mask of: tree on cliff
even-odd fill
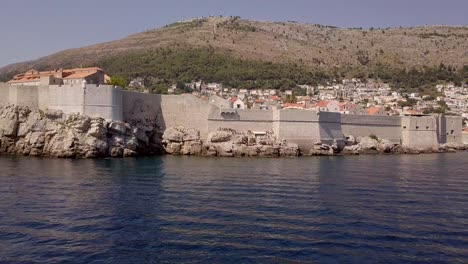
[[[121,86],[119,87],[126,88],[128,85],[128,83],[125,77],[119,76],[112,76],[107,82],[107,84],[117,86]]]

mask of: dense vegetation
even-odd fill
[[[136,53],[105,59],[98,64],[111,74],[122,76],[128,79],[139,77],[143,77],[149,81],[151,86],[162,84],[168,85],[179,81],[187,83],[196,80],[203,80],[207,82],[217,82],[227,86],[239,88],[262,88],[287,89],[291,88],[298,84],[315,84],[329,80],[331,76],[324,72],[317,70],[311,70],[296,64],[278,64],[253,60],[242,60],[228,55],[216,53],[214,50],[206,49],[174,50],[165,48],[156,50],[152,52]]]
[[[416,68],[408,69],[399,69],[393,68],[383,65],[377,65],[369,75],[369,77],[377,78],[389,83],[395,88],[407,92],[423,92],[432,96],[435,96],[435,84],[442,82],[452,82],[459,87],[463,82],[468,82],[468,64],[458,70],[450,66],[446,66],[441,63],[439,67],[424,67],[420,69]]]
[[[373,78],[380,79],[391,84],[393,88],[406,92],[422,92],[436,97],[435,85],[440,82],[453,82],[458,85],[468,81],[468,66],[456,70],[450,66],[429,67],[406,69],[399,69],[380,64],[369,68],[366,73],[359,73],[357,77],[353,69],[320,70],[316,68],[312,68],[299,64],[278,64],[255,60],[244,60],[216,52],[212,49],[195,49],[175,50],[168,48],[164,48],[146,52],[133,53],[123,56],[109,57],[98,64],[111,74],[125,77],[128,80],[137,77],[143,77],[155,92],[162,92],[168,85],[179,82],[187,83],[196,80],[203,80],[207,82],[217,82],[227,86],[239,88],[271,88],[284,90],[292,88],[300,84],[316,84],[334,80],[338,81],[346,77]]]

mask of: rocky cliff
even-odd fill
[[[232,129],[220,128],[210,133],[206,141],[202,141],[198,131],[192,129],[188,129],[180,127],[174,127],[166,130],[163,136],[163,146],[168,154],[185,155],[212,156],[225,157],[283,157],[300,156],[299,147],[295,144],[288,144],[287,142],[278,140],[271,132],[261,136],[255,136],[252,132],[241,133]]]
[[[159,128],[146,124],[131,125],[127,123],[111,121],[107,121],[101,118],[92,118],[79,114],[66,115],[59,111],[46,110],[48,111],[32,110],[26,107],[10,106],[0,106],[0,153],[4,153],[37,156],[45,156],[65,158],[84,158],[107,157],[126,157],[162,153]]]
[[[210,132],[206,141],[201,140],[199,131],[182,127],[171,127],[164,132],[162,144],[166,154],[181,155],[210,156],[215,157],[286,157],[309,156],[363,155],[370,154],[410,154],[451,152],[468,149],[468,145],[444,144],[435,148],[425,149],[415,149],[406,147],[388,140],[375,137],[361,137],[355,138],[348,135],[345,146],[340,146],[336,143],[329,145],[325,144],[320,141],[316,142],[310,150],[306,149],[300,149],[296,144],[292,144],[282,140],[278,140],[275,135],[271,132],[261,136],[257,136],[250,132],[239,132],[232,129],[224,128],[220,128],[214,131]]]

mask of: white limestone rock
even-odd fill
[[[177,143],[183,142],[184,134],[183,132],[179,131],[179,129],[171,127],[166,129],[163,135],[163,139],[164,141],[173,142],[179,142]]]
[[[0,105],[0,153],[14,153],[26,155],[38,155],[67,158],[72,157],[83,157],[90,158],[108,156],[118,157],[139,155],[149,153],[153,154],[161,152],[160,139],[161,134],[150,126],[144,126],[144,129],[133,127],[129,124],[122,122],[107,122],[101,118],[93,118],[77,114],[65,115],[59,111],[31,111],[26,107],[10,106],[4,107]]]
[[[199,131],[196,130],[192,128],[188,129],[186,129],[184,130],[183,141],[199,141],[200,139],[200,135]]]
[[[217,130],[209,133],[207,141],[213,143],[219,143],[228,142],[237,134],[235,130],[229,129],[222,129],[222,128]]]
[[[380,139],[378,143],[377,150],[381,153],[391,153],[393,149],[394,145],[392,142],[386,139]]]
[[[15,136],[19,125],[18,108],[13,106],[11,106],[4,108],[0,113],[0,130],[3,136]]]
[[[300,155],[300,150],[297,144],[284,144],[280,149],[280,156],[287,157],[296,157]]]

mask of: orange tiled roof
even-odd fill
[[[348,103],[347,107],[348,105],[348,109],[353,109],[357,107],[358,105],[357,104],[349,103]]]
[[[329,103],[329,101],[320,101],[318,102],[317,102],[316,106],[319,107],[327,107]]]
[[[368,109],[367,110],[369,115],[375,115],[379,112],[381,108],[379,107],[373,107]]]
[[[283,103],[283,108],[304,108],[304,105],[295,103],[285,103],[284,105]]]
[[[95,73],[99,71],[104,71],[97,67],[90,67],[88,68],[81,68],[67,69],[63,70],[61,69],[57,70],[45,71],[40,72],[33,69],[29,70],[24,73],[16,75],[7,83],[23,83],[39,81],[41,77],[61,75],[62,78],[66,78],[70,79],[77,78],[83,78]]]
[[[81,72],[73,73],[63,78],[66,79],[81,79],[91,75],[97,73],[97,71],[92,71],[94,72]]]

